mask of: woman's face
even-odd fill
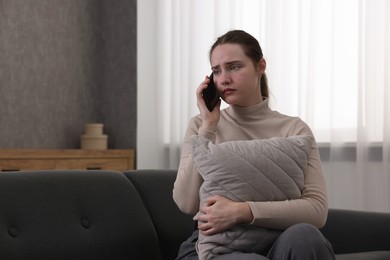
[[[237,44],[223,44],[216,46],[211,55],[211,65],[214,76],[214,81],[217,87],[217,89],[222,99],[229,104],[244,107],[251,106],[260,103],[262,99],[260,87],[260,77],[264,72],[266,64],[263,59],[255,66],[250,58],[246,56],[241,46]]]

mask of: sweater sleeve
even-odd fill
[[[203,180],[193,163],[189,141],[189,137],[193,135],[199,135],[203,136],[208,139],[214,141],[215,137],[215,132],[200,128],[201,119],[198,117],[193,117],[190,121],[187,129],[182,147],[181,157],[177,175],[174,185],[173,192],[173,198],[175,202],[181,211],[187,214],[196,214],[199,209],[199,190]]]
[[[302,222],[311,224],[319,228],[325,224],[328,210],[326,189],[325,180],[323,174],[320,158],[316,142],[314,140],[309,157],[304,182],[304,186],[301,198],[293,200],[266,202],[248,202],[252,211],[254,218],[253,224],[259,226],[270,228],[283,230],[295,224],[302,223]]]

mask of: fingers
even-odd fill
[[[198,98],[202,98],[202,91],[207,88],[208,84],[210,81],[209,77],[207,76],[205,76],[205,78],[203,82],[199,85],[196,91],[197,96]]]
[[[215,227],[214,229],[212,224],[207,221],[207,217],[204,213],[204,215],[199,215],[197,221],[198,219],[198,228],[202,234],[209,235],[215,232]]]
[[[202,93],[204,89],[206,89],[210,80],[207,75],[204,80],[198,87],[196,91],[197,102],[198,106],[201,111],[206,109],[206,105],[203,99],[203,95]]]
[[[217,201],[225,199],[224,198],[224,197],[220,195],[213,195],[215,196],[211,196],[206,199],[206,206],[210,206],[216,203]]]
[[[197,214],[197,215],[194,219],[198,221],[198,228],[201,232],[205,234],[210,232],[208,230],[212,229],[212,226],[208,223],[206,214]]]
[[[211,235],[216,233],[214,228],[212,228],[208,223],[204,223],[199,225],[198,226],[198,230],[204,235]]]
[[[204,235],[212,235],[222,231],[220,228],[214,227],[211,223],[207,222],[198,222],[198,230]]]
[[[213,228],[208,229],[204,230],[202,230],[198,228],[200,232],[204,235],[208,236],[213,235],[217,233],[219,232]]]
[[[219,195],[213,195],[215,196],[208,197],[206,200],[206,201],[203,206],[200,207],[200,212],[207,214],[209,210],[209,207],[213,205],[219,201],[224,199],[224,197]]]
[[[204,80],[198,87],[196,91],[197,104],[202,120],[202,125],[201,127],[210,131],[215,131],[217,127],[218,122],[220,118],[220,99],[218,105],[211,111],[208,109],[202,95],[203,90],[207,88],[210,81],[210,79],[207,75]]]

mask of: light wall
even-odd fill
[[[164,165],[164,151],[160,150],[160,143],[157,125],[158,120],[157,116],[158,100],[157,91],[158,83],[156,80],[156,72],[159,68],[156,67],[157,47],[156,41],[157,37],[157,21],[155,4],[156,0],[140,0],[137,4],[138,14],[149,14],[147,15],[138,15],[137,30],[138,55],[137,62],[138,66],[137,77],[138,93],[137,91],[138,98],[137,119],[138,117],[137,134],[137,168],[152,169],[162,169]]]

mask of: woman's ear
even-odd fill
[[[263,74],[265,72],[266,66],[266,62],[264,58],[263,58],[259,61],[257,71],[258,69],[259,74]]]

